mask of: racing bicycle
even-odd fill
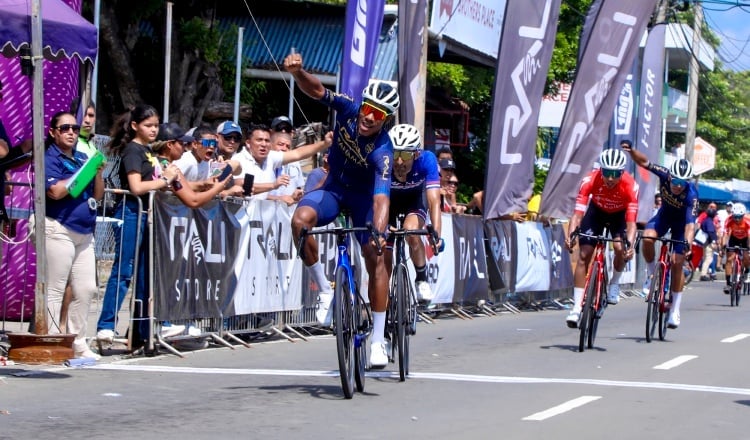
[[[366,227],[353,227],[345,226],[309,231],[305,228],[302,229],[298,244],[300,258],[304,258],[304,242],[308,235],[324,235],[331,234],[336,236],[337,250],[337,263],[335,271],[335,280],[334,295],[332,303],[333,311],[333,326],[336,340],[339,370],[343,392],[347,399],[352,399],[355,388],[360,392],[364,392],[365,382],[365,371],[367,363],[367,341],[372,329],[372,316],[369,308],[364,298],[360,294],[349,252],[351,233],[364,232],[369,232],[379,246],[378,234],[369,222]],[[378,248],[378,254],[382,253],[382,249]]]
[[[398,353],[399,376],[400,381],[404,381],[409,372],[409,342],[410,336],[416,334],[417,312],[417,300],[414,287],[412,284],[407,265],[406,250],[406,237],[410,235],[429,236],[431,245],[436,255],[438,253],[437,244],[439,238],[432,225],[426,225],[426,229],[408,230],[403,229],[402,224],[405,216],[399,213],[396,228],[391,228],[390,233],[394,238],[394,249],[395,257],[393,266],[386,318],[386,331],[391,342],[391,349],[389,355],[389,361],[394,362]]]
[[[743,293],[744,281],[743,267],[742,262],[745,249],[741,247],[726,247],[726,252],[733,252],[733,257],[731,263],[732,274],[730,277],[730,289],[729,293],[730,299],[730,306],[732,307],[739,306],[740,297]]]
[[[607,289],[609,284],[605,258],[605,243],[619,241],[619,238],[609,238],[605,227],[601,235],[592,235],[584,233],[577,229],[570,234],[571,247],[578,237],[594,239],[596,243],[592,257],[592,261],[587,272],[582,303],[582,310],[578,324],[580,331],[578,351],[583,352],[585,348],[593,349],[599,322],[607,306]],[[625,247],[629,246],[628,241],[624,240]]]
[[[671,292],[671,273],[673,249],[674,244],[682,244],[688,246],[684,240],[676,240],[666,237],[653,238],[661,242],[659,257],[652,276],[652,280],[646,300],[647,305],[646,326],[646,340],[649,344],[653,339],[658,327],[658,338],[663,341],[666,337],[668,317],[672,301]]]

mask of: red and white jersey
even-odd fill
[[[637,217],[638,205],[638,185],[630,173],[624,171],[619,181],[612,189],[607,186],[600,169],[597,169],[588,174],[583,180],[575,204],[575,213],[583,215],[587,208],[589,201],[602,211],[610,213],[626,211],[625,222],[635,222]]]
[[[746,239],[750,231],[750,221],[747,217],[743,217],[740,222],[736,222],[733,217],[734,216],[730,216],[725,220],[724,229],[725,233],[730,237],[734,237],[738,239]]]

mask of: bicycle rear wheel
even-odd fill
[[[579,325],[580,330],[579,341],[579,352],[583,352],[585,348],[588,338],[588,334],[591,330],[590,326],[591,326],[594,316],[594,309],[593,307],[595,295],[596,281],[595,277],[598,270],[598,263],[594,261],[590,270],[591,276],[584,292],[585,300],[582,310]]]
[[[665,287],[666,292],[662,293],[661,298],[661,303],[659,309],[659,340],[664,341],[667,333],[668,327],[668,317],[670,312],[672,299],[671,298],[671,294],[669,290],[669,286]]]
[[[337,266],[335,274],[335,284],[333,305],[334,307],[334,325],[336,338],[339,368],[342,387],[345,397],[350,400],[353,397],[354,389],[354,372],[355,368],[354,363],[354,329],[352,309],[353,309],[348,273],[343,266]]]
[[[607,305],[607,295],[606,286],[609,284],[605,273],[602,277],[601,283],[599,283],[597,295],[594,300],[599,302],[598,303],[594,302],[595,309],[593,310],[588,332],[587,343],[589,349],[593,348],[600,320]]]
[[[365,387],[365,373],[367,362],[367,339],[371,330],[371,320],[367,305],[361,297],[355,282],[356,296],[356,304],[354,318],[354,324],[356,329],[354,342],[355,346],[355,382],[357,391],[363,392]]]
[[[660,294],[663,290],[663,266],[658,262],[656,270],[653,276],[647,300],[646,334],[646,340],[649,344],[653,339],[656,332],[657,326],[659,326]]]
[[[741,267],[735,259],[732,264],[732,271],[730,286],[731,287],[730,294],[730,307],[738,306],[738,301],[739,297],[738,293],[740,288],[741,271]]]
[[[395,330],[398,349],[398,360],[400,381],[404,381],[408,372],[409,355],[408,350],[408,334],[407,327],[409,326],[408,317],[408,299],[409,293],[408,289],[409,285],[408,271],[404,265],[400,265],[396,267],[393,275],[395,287],[395,305],[397,316]]]

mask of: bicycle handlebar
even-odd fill
[[[367,222],[366,227],[344,227],[338,226],[333,228],[309,231],[306,227],[302,227],[298,241],[298,255],[300,258],[304,258],[304,242],[309,235],[323,235],[334,234],[338,237],[351,233],[362,232],[369,232],[371,237],[376,245],[378,255],[382,255],[382,247],[378,238],[383,235],[376,230],[371,222]]]
[[[608,242],[623,241],[626,250],[630,248],[631,244],[627,238],[621,240],[620,237],[615,238],[611,238],[607,236],[603,235],[598,235],[588,234],[580,231],[580,228],[576,228],[575,230],[571,232],[569,240],[571,249],[569,251],[571,252],[576,242],[578,237],[582,237],[589,238],[599,241]],[[639,241],[636,239],[636,243]]]
[[[440,242],[440,238],[432,224],[426,224],[424,229],[412,229],[408,230],[402,228],[398,229],[391,226],[389,229],[391,235],[398,236],[407,236],[411,235],[428,236],[428,240],[435,254],[436,255],[444,250],[444,241],[438,250],[438,242]]]

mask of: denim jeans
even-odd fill
[[[116,317],[128,291],[134,274],[134,263],[136,252],[138,252],[138,269],[135,290],[135,298],[141,302],[136,304],[133,313],[133,318],[147,317],[148,277],[147,269],[148,261],[148,238],[146,232],[147,217],[145,210],[141,215],[141,223],[138,229],[138,223],[139,209],[137,201],[132,199],[123,199],[116,209],[117,218],[122,220],[121,226],[114,227],[115,241],[115,256],[110,276],[108,280],[102,304],[102,311],[97,324],[97,331],[105,329],[115,330]],[[131,331],[135,330],[133,340],[144,339],[148,336],[148,320],[139,320]]]

